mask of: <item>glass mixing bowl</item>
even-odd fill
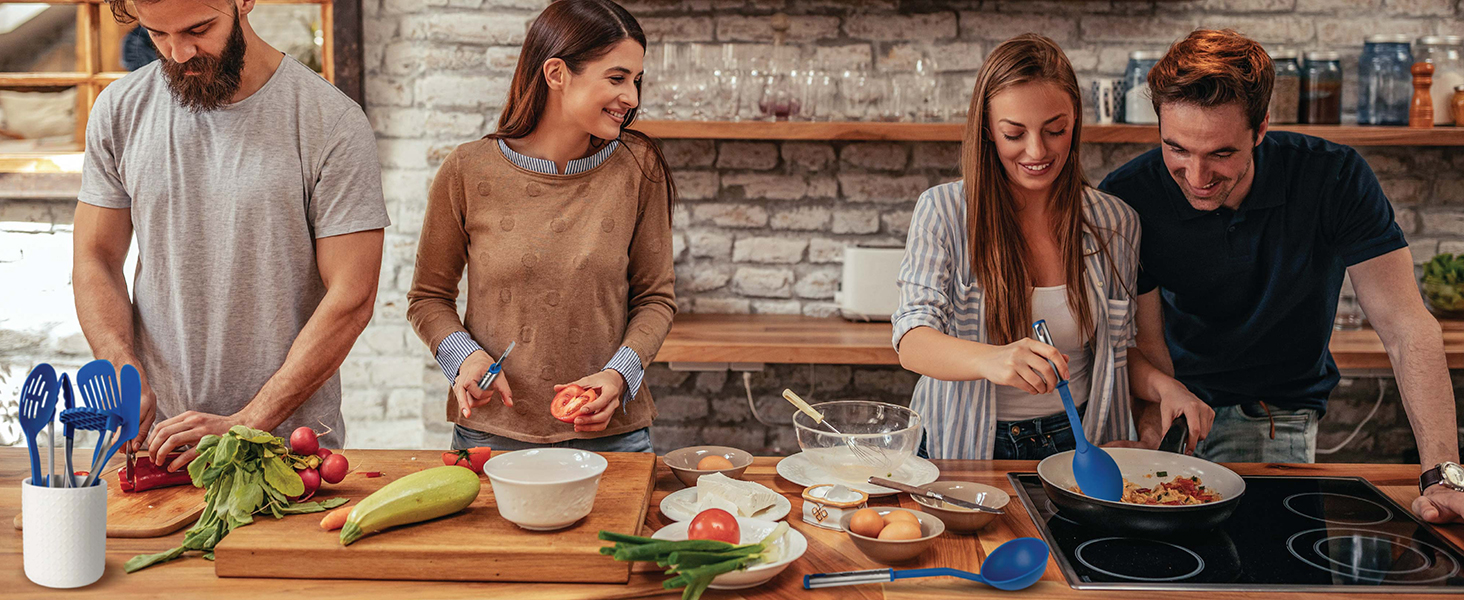
[[[876,401],[851,400],[819,403],[811,406],[824,415],[824,424],[819,424],[801,410],[793,415],[798,444],[810,462],[835,478],[848,482],[865,483],[870,476],[889,477],[915,452],[921,438],[923,423],[917,412],[905,407]],[[834,433],[829,424],[840,433]]]

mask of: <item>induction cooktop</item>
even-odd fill
[[[1156,539],[1121,536],[1084,526],[1065,517],[1048,498],[1036,473],[1011,473],[1007,477],[1049,545],[1071,588],[1078,589],[1217,591],[1221,590],[1464,593],[1464,553],[1364,479],[1349,477],[1246,476],[1246,492],[1231,518],[1219,528]]]

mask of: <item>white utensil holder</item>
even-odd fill
[[[107,502],[107,482],[101,481],[89,488],[53,488],[33,486],[29,477],[22,481],[23,546],[24,570],[27,577],[36,584],[53,588],[74,588],[90,585],[102,577],[105,566]]]

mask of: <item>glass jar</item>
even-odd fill
[[[1163,56],[1164,52],[1144,51],[1133,51],[1130,56],[1125,73],[1125,105],[1124,122],[1132,124],[1158,124],[1158,116],[1154,109],[1147,83],[1147,76],[1149,72]]]
[[[1359,125],[1377,125],[1406,126],[1413,91],[1411,69],[1413,62],[1409,39],[1406,35],[1394,34],[1380,34],[1367,37],[1359,62],[1359,98],[1357,112]]]
[[[1433,84],[1430,93],[1434,109],[1434,125],[1452,125],[1456,122],[1451,110],[1454,91],[1457,86],[1464,85],[1464,58],[1460,58],[1464,50],[1464,39],[1459,36],[1425,36],[1417,39],[1418,54],[1416,60],[1434,64]]]
[[[1301,73],[1298,52],[1294,50],[1279,50],[1269,53],[1274,65],[1275,79],[1269,109],[1271,123],[1280,124],[1290,124],[1297,123],[1300,116]]]
[[[1314,51],[1305,53],[1305,61],[1302,67],[1301,105],[1299,111],[1299,122],[1305,124],[1341,124],[1342,88],[1342,72],[1339,53],[1334,51]]]

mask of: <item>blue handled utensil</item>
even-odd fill
[[[1063,402],[1076,442],[1072,466],[1075,479],[1083,494],[1099,499],[1116,502],[1121,500],[1123,489],[1122,474],[1116,463],[1108,453],[1088,441],[1068,387],[1068,381],[1062,377],[1052,361],[1047,360],[1059,380],[1056,388]],[[1055,345],[1044,320],[1038,320],[1032,327],[1038,340],[1049,345]]]
[[[812,589],[873,583],[886,583],[898,579],[946,576],[961,578],[982,583],[1003,591],[1012,591],[1027,588],[1040,579],[1046,568],[1050,550],[1047,544],[1041,539],[1026,537],[1011,540],[994,549],[987,557],[978,573],[949,568],[933,568],[900,570],[888,569],[877,569],[804,575],[803,589]]]
[[[139,426],[141,389],[140,374],[133,365],[127,364],[122,367],[118,401],[109,411],[115,416],[115,421],[109,421],[109,425],[115,423],[119,425],[119,430],[116,436],[112,438],[111,445],[99,463],[95,463],[94,468],[83,483],[83,487],[93,486],[99,477],[100,470],[107,464],[123,444],[135,437]]]
[[[93,460],[87,479],[83,483],[83,487],[91,485],[102,463],[98,462],[107,446],[111,432],[121,425],[121,419],[115,409],[120,403],[120,395],[115,368],[109,360],[98,359],[85,364],[78,370],[77,381],[79,391],[85,404],[91,408],[113,415],[106,427],[106,434],[99,437],[93,456]]]
[[[33,368],[23,385],[19,409],[20,424],[27,438],[32,473],[31,482],[33,486],[48,487],[49,481],[41,478],[37,436],[41,430],[54,419],[56,375],[53,367],[45,363],[40,363]]]
[[[100,438],[109,430],[108,424],[116,422],[116,417],[109,412],[99,410],[86,406],[81,406],[68,409],[62,411],[60,418],[67,431],[83,430],[88,431],[97,431]],[[69,446],[71,441],[68,437],[68,473],[74,473],[74,469],[70,464],[70,457]],[[72,487],[76,487],[74,476],[70,482]]]
[[[69,376],[65,373],[61,373],[58,379],[58,385],[63,397],[63,409],[60,416],[63,426],[63,434],[65,438],[65,473],[62,480],[66,487],[76,487],[72,457],[73,446],[74,426],[66,422],[65,414],[67,410],[75,409],[75,399]]]
[[[516,341],[510,343],[498,360],[491,366],[478,383],[479,390],[487,390],[489,385],[499,376],[504,362],[516,345]]]

